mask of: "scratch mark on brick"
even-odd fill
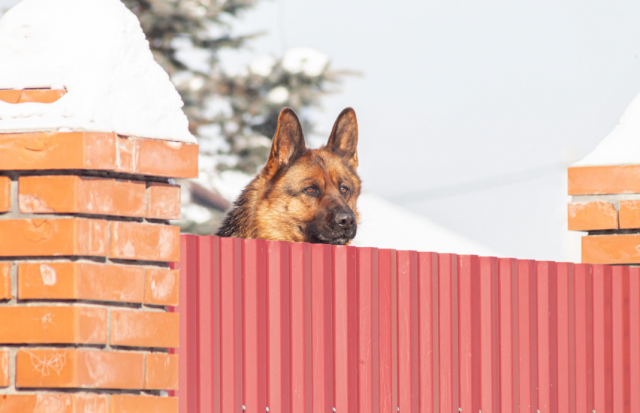
[[[175,276],[171,273],[167,273],[162,279],[157,282],[156,279],[152,280],[151,285],[151,292],[154,297],[159,300],[163,300],[167,298],[171,293],[173,289],[175,282]]]
[[[47,204],[41,197],[34,195],[23,194],[19,194],[19,202],[22,213],[35,212],[57,212]]]
[[[43,327],[47,328],[47,324],[55,324],[53,321],[53,317],[51,313],[48,313],[43,316],[41,320]]]
[[[47,239],[51,237],[53,231],[51,223],[46,219],[40,220],[33,219],[35,220],[28,220],[23,229],[24,236],[27,240],[35,242],[39,242]]]
[[[56,273],[55,269],[50,266],[45,264],[41,264],[40,269],[42,280],[45,285],[50,286],[55,285],[57,281]]]
[[[64,413],[71,404],[71,397],[63,397],[56,395],[37,394],[36,404],[34,408],[33,413]]]
[[[41,358],[31,352],[27,351],[30,357],[30,361],[35,372],[36,370],[41,376],[45,377],[49,376],[51,372],[55,372],[59,376],[66,364],[66,352],[44,353]]]
[[[0,377],[8,377],[9,375],[9,353],[7,352],[0,352]]]

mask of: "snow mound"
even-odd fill
[[[269,55],[265,55],[257,58],[253,60],[250,64],[250,71],[254,74],[264,77],[269,76],[273,71],[274,66],[276,65],[277,61],[273,56]]]
[[[296,47],[288,50],[285,54],[282,60],[282,67],[287,71],[293,74],[303,73],[310,77],[315,77],[321,75],[329,63],[329,57],[325,54],[312,48],[304,47]]]
[[[208,184],[212,184],[220,194],[228,200],[233,202],[238,198],[245,187],[251,182],[254,177],[239,171],[232,170],[228,170],[214,175],[211,183],[203,182],[203,185],[208,186]]]
[[[618,124],[608,136],[602,141],[598,145],[592,152],[580,161],[572,166],[596,166],[611,165],[640,164],[640,94],[638,94],[624,112]]]
[[[288,89],[283,86],[277,86],[271,90],[268,94],[267,99],[271,102],[277,104],[282,104],[288,100],[290,95]]]
[[[365,247],[389,248],[399,250],[411,250],[444,253],[469,254],[487,256],[496,256],[500,255],[491,249],[437,224],[425,217],[411,212],[382,198],[371,193],[362,193],[358,199],[358,208],[361,222],[358,226],[358,233],[351,245]]]
[[[78,131],[113,132],[125,135],[196,143],[195,137],[188,132],[188,121],[182,110],[183,103],[167,74],[154,60],[147,41],[136,16],[119,0],[24,0],[6,13],[0,21],[0,89],[47,88],[67,88],[67,94],[52,104],[33,103],[11,104],[0,102],[0,132],[54,131],[62,128]]]

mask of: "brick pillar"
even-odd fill
[[[572,202],[568,205],[569,230],[589,232],[582,239],[582,262],[587,263],[618,264],[640,264],[640,165],[616,165],[612,166],[593,166],[571,167],[568,171],[569,193],[572,197]]]
[[[62,132],[0,134],[0,413],[105,412],[178,412],[177,399],[166,396],[168,390],[176,390],[178,381],[178,359],[169,350],[178,346],[178,314],[168,310],[178,302],[178,271],[169,269],[169,263],[179,260],[179,228],[168,223],[180,216],[180,188],[169,183],[169,178],[197,177],[197,145],[120,136],[112,133]],[[0,99],[14,103],[55,101],[63,92],[0,91]]]

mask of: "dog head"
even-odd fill
[[[347,108],[338,116],[326,145],[318,149],[306,149],[301,125],[295,113],[286,107],[280,114],[277,129],[268,161],[261,173],[264,183],[259,198],[257,214],[263,238],[340,245],[346,244],[356,236],[358,219],[356,204],[360,191],[361,182],[356,172],[358,164],[357,152],[358,130],[356,115],[353,109]]]

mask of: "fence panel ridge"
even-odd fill
[[[377,307],[374,311],[374,278],[377,278],[377,267],[374,263],[377,259],[377,250],[370,248],[357,248],[356,253],[356,277],[357,311],[356,315],[358,324],[357,339],[358,362],[357,381],[357,412],[374,412],[373,394],[374,378],[373,374],[374,368],[374,325],[377,321]]]
[[[378,375],[379,379],[378,398],[378,407],[380,413],[384,413],[393,411],[393,394],[392,355],[393,351],[392,344],[392,335],[393,331],[392,326],[392,261],[391,250],[385,249],[378,250],[378,355]]]
[[[612,411],[613,406],[612,369],[612,349],[611,286],[611,267],[604,265],[593,265],[593,341],[594,377],[594,410],[599,411]]]
[[[290,269],[291,273],[290,284],[291,328],[290,326],[291,340],[291,412],[296,413],[310,411],[311,403],[311,349],[311,267],[310,256],[311,252],[309,244],[291,244],[290,257]]]
[[[438,355],[434,349],[437,345],[434,341],[434,317],[433,290],[433,277],[438,271],[437,267],[438,262],[436,253],[417,252],[418,299],[418,341],[419,373],[418,383],[419,387],[419,412],[424,413],[431,413],[436,411],[436,392],[438,391],[436,386],[437,378],[434,373],[434,365]]]
[[[402,411],[417,412],[419,407],[418,390],[418,331],[417,280],[417,253],[412,251],[397,251],[397,302],[398,308],[397,312],[398,360],[398,406]]]
[[[267,403],[267,325],[266,321],[267,307],[266,273],[267,251],[266,242],[262,240],[243,240],[242,262],[243,266],[242,276],[243,332],[243,404],[247,411],[266,411]]]
[[[458,401],[454,399],[457,392],[454,391],[455,376],[457,375],[453,368],[456,363],[457,355],[453,353],[454,346],[454,341],[453,326],[455,322],[456,312],[453,308],[453,295],[458,293],[455,290],[457,283],[453,283],[454,275],[454,270],[457,274],[457,264],[455,255],[449,254],[440,254],[439,260],[438,283],[439,317],[439,326],[440,382],[440,411],[453,411]]]
[[[356,252],[355,247],[340,246],[333,248],[333,333],[334,339],[333,343],[334,361],[334,402],[332,406],[338,411],[355,412],[357,407],[357,387],[357,338],[359,326],[357,322],[356,265]]]
[[[383,413],[518,412],[523,413],[640,412],[640,268],[552,262],[411,251],[184,235],[181,240],[180,283],[180,329],[180,355],[178,399],[180,413],[240,412],[301,413]]]
[[[197,285],[199,265],[197,251],[197,236],[181,236],[180,243],[181,254],[179,263],[171,263],[171,269],[178,269],[182,272],[179,281],[180,285],[179,296],[179,305],[170,310],[180,314],[179,347],[170,351],[179,355],[181,360],[179,366],[179,389],[172,392],[179,400],[179,412],[200,412],[200,407],[198,403],[198,391],[201,383],[198,368],[198,327],[197,322],[198,318],[197,299],[193,299],[197,293]]]
[[[220,412],[220,356],[219,345],[214,351],[214,344],[219,343],[220,329],[220,317],[219,308],[214,312],[212,307],[213,303],[219,303],[219,244],[219,240],[212,237],[195,237],[197,247],[198,277],[194,280],[197,292],[197,302],[192,301],[188,303],[195,306],[197,313],[197,326],[196,345],[199,362],[195,363],[198,370],[198,379],[202,387],[210,390],[197,392],[200,409]],[[184,277],[185,281],[190,281]],[[216,266],[214,271],[214,262]]]
[[[557,344],[557,412],[575,412],[575,374],[571,374],[575,371],[575,352],[570,351],[575,345],[575,324],[574,313],[571,311],[574,306],[574,299],[572,292],[574,271],[573,264],[567,263],[558,263],[556,267],[556,288],[557,322],[556,326]]]
[[[500,405],[503,411],[517,411],[517,401],[518,378],[517,367],[518,363],[516,334],[517,330],[517,313],[515,309],[517,305],[517,261],[513,259],[498,259],[498,284],[498,324],[497,328],[499,332],[498,344],[499,352],[499,383]]]
[[[479,261],[477,256],[464,255],[459,257],[459,281],[458,285],[459,291],[459,316],[460,386],[460,408],[464,411],[470,411],[474,412],[480,410],[480,392],[481,388],[480,367],[480,334],[479,321],[480,317],[479,304]]]
[[[290,318],[289,265],[289,244],[281,241],[267,241],[267,406],[271,411],[288,413],[290,409],[290,385],[291,381],[290,360],[289,323]]]

